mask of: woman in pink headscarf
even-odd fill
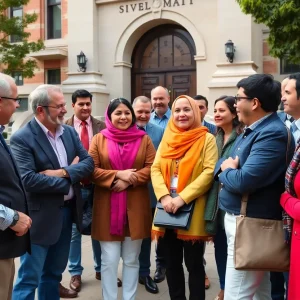
[[[135,298],[137,288],[139,269],[138,259],[143,239],[150,236],[152,220],[149,195],[147,184],[150,179],[150,168],[153,162],[155,154],[155,148],[145,131],[139,130],[135,124],[136,120],[131,104],[125,98],[112,99],[108,107],[105,118],[106,128],[93,138],[89,152],[95,162],[95,168],[92,179],[95,184],[92,229],[92,238],[100,241],[102,256],[101,270],[103,294],[104,300],[117,300],[117,274],[120,257],[123,261],[123,300],[131,300]]]

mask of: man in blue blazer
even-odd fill
[[[35,117],[11,137],[11,148],[18,164],[25,189],[27,193],[29,214],[32,220],[32,225],[30,233],[31,241],[31,255],[25,253],[21,258],[21,263],[13,292],[12,300],[34,300],[36,287],[38,290],[38,300],[59,300],[59,285],[68,260],[72,228],[72,222],[76,223],[79,231],[81,228],[83,203],[80,191],[80,181],[90,176],[94,168],[94,162],[82,145],[74,128],[63,124],[66,108],[66,104],[61,89],[55,86],[47,85],[41,85],[30,94],[29,98]]]
[[[213,124],[206,121],[205,120],[204,118],[208,111],[208,102],[207,98],[201,95],[196,95],[193,99],[197,101],[196,102],[200,110],[201,114],[202,125],[208,128],[209,132],[214,135],[216,134],[217,127]]]
[[[287,167],[294,151],[294,140],[292,139],[288,149],[288,133],[287,129],[276,113],[280,100],[280,86],[271,75],[261,74],[256,74],[237,82],[238,92],[236,99],[236,107],[239,120],[246,125],[245,132],[238,137],[232,150],[232,157],[217,163],[216,170],[216,177],[220,181],[221,189],[219,194],[220,208],[226,212],[225,219],[225,227],[228,244],[228,255],[225,285],[225,300],[242,299],[250,299],[255,295],[257,299],[271,299],[271,285],[268,272],[260,271],[239,271],[234,268],[234,243],[236,232],[236,218],[240,214],[242,195],[248,194],[247,216],[256,218],[277,219],[282,219],[282,211],[279,201],[281,193],[284,192],[284,180]]]
[[[144,96],[140,96],[134,99],[133,106],[135,113],[137,121],[137,125],[140,130],[145,130],[151,139],[153,143],[156,150],[157,150],[163,136],[164,130],[163,128],[155,124],[148,122],[150,121],[151,111],[152,107],[150,99]],[[145,285],[146,290],[151,293],[155,294],[159,292],[157,285],[150,276],[150,269],[151,263],[150,264],[151,247],[151,238],[144,239],[141,247],[141,251],[139,259],[140,263],[139,280],[140,283]],[[152,213],[153,215],[157,202],[152,185],[153,184],[149,183],[148,187],[150,194]]]

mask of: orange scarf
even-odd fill
[[[178,168],[178,182],[177,193],[181,192],[186,186],[201,152],[204,145],[206,134],[209,130],[201,124],[201,114],[199,108],[191,97],[183,95],[175,99],[172,106],[172,115],[165,130],[165,132],[160,146],[161,156],[161,170],[165,183],[170,191],[171,167],[172,160],[181,158]],[[194,121],[191,127],[187,130],[183,130],[177,127],[174,123],[173,118],[176,101],[183,98],[188,100],[194,113]]]

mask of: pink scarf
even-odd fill
[[[106,128],[100,132],[107,138],[109,160],[113,169],[116,170],[124,170],[132,168],[136,158],[136,156],[140,146],[142,138],[146,133],[135,126],[131,126],[126,130],[121,130],[116,128],[109,119],[106,110],[105,119]],[[110,234],[115,235],[122,236],[124,232],[124,227],[126,223],[127,199],[127,191],[125,190],[120,192],[111,192],[111,197]]]

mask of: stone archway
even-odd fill
[[[149,12],[144,14],[135,20],[127,26],[121,35],[118,42],[115,53],[115,67],[124,66],[131,67],[131,58],[133,50],[136,44],[141,37],[148,31],[154,27],[164,24],[176,24],[181,26],[187,30],[195,42],[196,48],[195,60],[206,60],[206,52],[204,40],[200,33],[191,21],[184,16],[177,12],[165,10],[162,10],[160,14],[156,14],[153,12]]]

